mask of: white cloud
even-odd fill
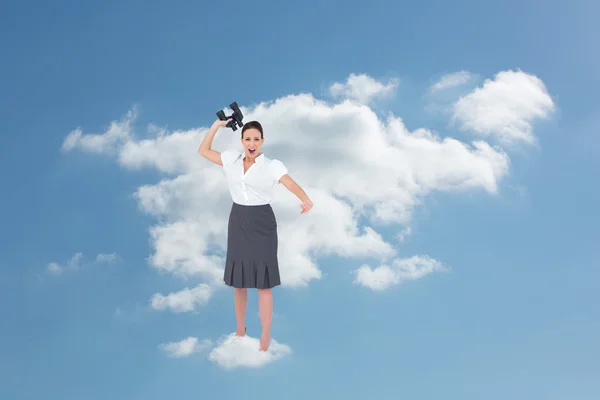
[[[241,367],[252,368],[262,367],[268,364],[291,354],[293,350],[288,345],[282,344],[271,338],[271,343],[267,352],[263,352],[259,351],[260,345],[259,339],[248,336],[237,337],[234,333],[221,339],[216,347],[209,354],[208,359],[224,369],[228,370]]]
[[[334,83],[329,87],[329,94],[337,98],[345,98],[353,100],[362,104],[368,104],[373,98],[377,97],[388,96],[398,87],[399,81],[396,79],[390,79],[386,85],[365,74],[351,74],[345,83]]]
[[[198,305],[205,305],[211,297],[211,288],[206,284],[200,284],[193,288],[185,288],[177,292],[171,293],[165,296],[159,293],[154,294],[151,299],[151,305],[154,310],[162,310],[169,309],[174,312],[185,312],[194,311]]]
[[[169,357],[178,358],[187,357],[204,350],[208,348],[212,345],[211,341],[207,339],[200,341],[194,337],[189,337],[178,342],[174,342],[164,343],[159,345],[159,349],[165,352]]]
[[[108,254],[101,253],[96,256],[96,262],[103,262],[110,263],[116,261],[117,257],[117,253],[113,252]]]
[[[77,252],[63,265],[56,262],[52,262],[48,263],[47,268],[48,272],[55,275],[59,275],[67,271],[72,271],[80,269],[86,266],[83,262],[83,257],[84,257],[82,252]],[[118,257],[116,253],[106,254],[99,253],[96,257],[94,263],[98,264],[105,263],[110,263],[115,261]]]
[[[514,71],[509,70],[500,72],[493,79],[489,79],[484,82],[482,87],[477,88],[467,95],[459,99],[454,105],[452,119],[459,123],[462,130],[469,130],[481,136],[498,138],[505,145],[520,143],[534,144],[536,140],[533,131],[532,125],[535,120],[546,118],[555,110],[555,105],[542,80],[535,76],[518,70]]]
[[[59,264],[55,262],[52,262],[48,264],[47,268],[49,272],[56,275],[61,274],[63,269],[62,268]]]
[[[234,333],[221,337],[215,347],[209,338],[201,341],[198,338],[190,336],[178,342],[170,342],[161,344],[157,347],[171,358],[179,358],[188,357],[211,348],[212,348],[206,358],[221,368],[227,370],[231,370],[237,368],[258,368],[263,367],[275,361],[292,354],[292,350],[290,346],[283,344],[272,338],[268,351],[264,352],[259,351],[260,341],[256,338],[246,335],[240,338]]]
[[[136,109],[131,109],[121,121],[113,121],[105,133],[101,135],[83,135],[81,128],[77,128],[66,137],[61,148],[62,152],[67,152],[76,148],[80,148],[88,152],[99,153],[115,152],[128,140],[131,134],[132,126],[131,124],[137,115]]]
[[[397,259],[392,262],[391,265],[385,264],[373,269],[367,265],[362,265],[355,273],[355,283],[356,283],[374,290],[379,291],[387,289],[391,286],[400,284],[405,281],[418,279],[434,272],[443,271],[448,269],[438,261],[428,256],[414,256],[406,259]]]
[[[403,231],[397,232],[395,237],[398,242],[403,242],[406,238],[412,234],[412,229],[409,225],[402,230]]]
[[[444,75],[434,84],[429,89],[434,92],[447,89],[467,83],[471,78],[471,73],[467,71],[460,71],[451,73]]]
[[[273,206],[278,220],[280,266],[283,286],[304,286],[323,275],[317,259],[321,256],[339,256],[352,265],[352,259],[372,258],[379,265],[398,258],[396,237],[390,243],[376,230],[382,226],[393,226],[399,236],[409,233],[412,212],[429,193],[480,190],[496,193],[500,180],[508,174],[509,162],[507,154],[483,141],[466,143],[450,138],[441,138],[425,128],[409,131],[400,117],[390,116],[383,121],[369,107],[353,102],[331,104],[315,99],[310,93],[288,96],[249,108],[242,107],[246,120],[260,120],[265,130],[264,153],[270,157],[281,159],[289,169],[291,175],[308,193],[315,205],[311,213],[300,215],[299,201],[282,186],[278,188]],[[90,150],[88,143],[103,143],[115,152],[115,157],[124,168],[153,168],[166,174],[159,182],[139,187],[135,194],[141,210],[157,220],[150,231],[153,253],[148,260],[153,268],[185,278],[201,279],[211,290],[221,287],[226,239],[227,220],[231,202],[222,168],[197,155],[197,149],[207,128],[173,132],[161,131],[139,140],[130,129],[134,113],[130,113],[121,123],[128,134],[119,135],[109,132],[97,134],[82,134],[70,149]],[[209,299],[209,289],[195,288],[164,296],[156,294],[152,301],[155,306],[176,311],[191,310]],[[220,151],[240,148],[239,133],[222,128],[213,142],[213,148]],[[387,274],[393,283],[398,274]],[[110,137],[126,138],[119,142]],[[94,139],[106,135],[108,139]]]

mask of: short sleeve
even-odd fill
[[[270,170],[271,168],[271,173],[275,181],[279,182],[280,178],[286,174],[288,173],[288,171],[286,167],[281,161],[275,159],[271,161]]]
[[[233,163],[240,153],[235,151],[226,150],[226,151],[221,152],[221,159],[223,166],[224,167],[225,167]]]

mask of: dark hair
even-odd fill
[[[250,121],[246,123],[245,123],[242,129],[241,133],[242,139],[244,132],[248,129],[257,129],[261,134],[261,140],[263,137],[263,129],[261,124],[257,121]]]

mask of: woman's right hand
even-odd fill
[[[231,118],[226,119],[228,120],[223,120],[217,119],[213,124],[213,126],[218,127],[226,127],[226,126],[231,120]]]

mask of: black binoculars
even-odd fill
[[[218,111],[216,114],[220,120],[224,121],[231,118],[231,121],[225,126],[230,128],[234,131],[236,131],[238,126],[241,128],[243,125],[242,118],[243,120],[243,115],[238,106],[236,102],[230,103],[230,108],[233,110],[233,114],[228,117],[226,117],[223,110]]]

